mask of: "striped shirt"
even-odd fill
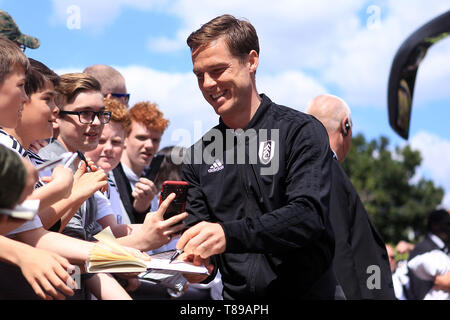
[[[22,157],[26,158],[34,164],[33,160],[31,160],[30,153],[20,144],[18,140],[11,135],[4,131],[5,130],[0,129],[0,143],[6,147],[18,153]],[[42,224],[38,214],[32,220],[28,221],[23,224],[18,228],[8,233],[7,236],[9,236],[31,230],[36,229],[42,227]],[[41,182],[40,181],[34,185],[36,189]],[[36,158],[34,161],[38,161]],[[43,184],[39,185],[42,186]]]
[[[0,130],[0,144],[1,144],[10,149],[18,153],[21,157],[26,157],[28,153],[26,149],[22,147],[22,146],[18,141],[18,140],[8,133],[1,129]]]
[[[26,150],[15,137],[0,129],[0,143],[10,149],[16,152],[21,156],[29,160],[35,167],[45,162],[46,161],[30,150]],[[36,189],[43,186],[44,184],[39,178],[38,182],[35,184],[34,188]]]

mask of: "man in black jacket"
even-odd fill
[[[324,127],[314,118],[298,111],[276,104],[263,94],[259,95],[256,89],[255,77],[259,56],[258,38],[254,27],[248,22],[229,15],[223,15],[212,20],[190,35],[187,41],[192,53],[193,67],[202,94],[220,117],[220,123],[191,148],[183,167],[183,178],[190,183],[187,210],[192,227],[183,234],[177,245],[178,249],[184,248],[184,257],[193,256],[194,261],[199,262],[213,256],[214,265],[220,269],[224,286],[223,295],[225,299],[255,299],[259,298],[286,299],[333,299],[336,282],[331,266],[334,248],[333,234],[328,219],[332,155]]]
[[[332,189],[330,203],[330,219],[335,235],[336,248],[333,264],[337,279],[347,299],[395,299],[394,295],[392,279],[388,257],[384,242],[370,218],[354,187],[339,163],[343,162],[349,152],[352,134],[352,124],[350,110],[347,104],[341,98],[331,95],[325,94],[316,97],[309,102],[306,112],[314,116],[321,121],[327,130],[330,142],[330,146],[334,153],[335,159],[332,166]]]

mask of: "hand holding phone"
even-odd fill
[[[164,219],[166,220],[173,216],[185,211],[187,195],[189,184],[184,181],[163,181],[162,188],[160,198],[159,205],[172,193],[176,193],[176,196],[167,209],[164,215]]]

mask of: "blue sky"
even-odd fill
[[[388,126],[387,99],[387,84],[391,63],[396,51],[404,39],[416,29],[432,18],[450,9],[450,3],[446,0],[337,1],[329,0],[228,1],[188,0],[0,0],[0,8],[12,14],[23,33],[38,37],[42,41],[39,49],[26,51],[27,55],[43,62],[59,73],[81,71],[87,66],[99,63],[114,66],[125,76],[132,103],[148,100],[156,103],[172,123],[163,138],[162,146],[176,144],[189,145],[217,122],[217,116],[202,98],[193,75],[190,54],[185,42],[188,34],[216,16],[225,13],[249,19],[257,29],[261,46],[260,63],[257,76],[257,85],[260,93],[265,93],[278,103],[303,110],[310,99],[319,94],[327,92],[340,96],[349,103],[352,113],[355,133],[362,132],[369,140],[384,135],[390,139],[392,147],[406,144]],[[450,115],[450,39],[445,39],[430,49],[417,77],[409,143],[421,152],[424,159],[418,175],[431,179],[446,190],[445,205],[450,208],[450,131],[447,126]]]

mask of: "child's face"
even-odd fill
[[[96,116],[92,124],[82,124],[77,115],[59,115],[57,119],[57,123],[59,131],[59,135],[58,140],[63,143],[68,151],[75,152],[78,150],[85,152],[93,150],[97,147],[104,125],[99,120]],[[100,92],[93,91],[91,92],[82,92],[77,95],[73,103],[64,106],[64,111],[73,111],[77,112],[84,111],[92,111],[97,112],[105,110],[103,96]]]
[[[128,137],[125,138],[125,148],[124,157],[126,157],[134,169],[141,171],[148,165],[149,165],[153,157],[158,151],[162,136],[162,133],[152,129],[150,129],[140,122],[132,121],[131,131]]]
[[[24,108],[22,112],[22,117],[20,124],[23,130],[29,130],[35,140],[50,138],[53,134],[53,124],[56,120],[54,112],[56,108],[54,100],[55,92],[53,82],[47,81],[45,87],[41,90],[31,95],[29,100],[24,104]]]
[[[123,149],[125,133],[120,123],[112,122],[106,124],[104,128],[97,147],[95,150],[86,153],[86,156],[96,163],[96,165],[103,169],[106,173],[112,170],[117,166],[120,161]]]
[[[14,129],[17,125],[18,119],[20,118],[24,103],[28,100],[24,87],[25,83],[25,71],[19,67],[15,67],[12,72],[8,74],[0,85],[0,126]]]

